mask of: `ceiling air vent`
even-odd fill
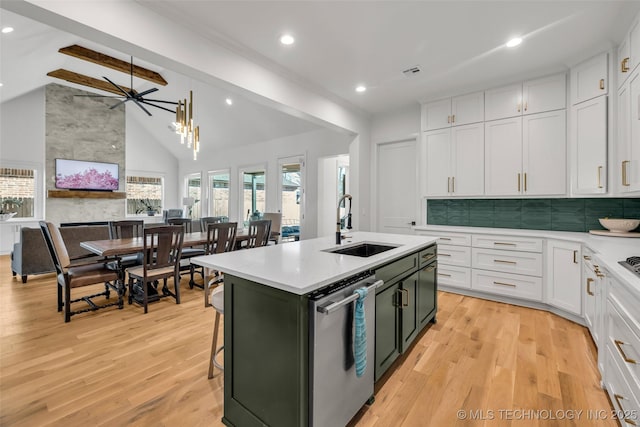
[[[421,72],[421,70],[419,66],[415,66],[413,67],[412,67],[402,71],[402,72],[405,76],[406,77],[410,77],[415,75]]]

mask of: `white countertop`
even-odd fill
[[[573,232],[542,230],[494,228],[430,225],[425,226],[415,226],[413,230],[427,232],[455,232],[473,234],[494,234],[564,240],[584,244],[593,251],[597,263],[611,273],[619,280],[623,281],[633,290],[640,293],[640,278],[617,262],[632,256],[640,256],[640,238],[632,238],[601,236],[582,232]]]
[[[335,245],[335,236],[304,240],[258,248],[191,258],[193,263],[299,295],[303,295],[342,279],[417,251],[435,242],[438,237],[362,232],[351,232],[341,245]],[[385,252],[365,258],[355,256],[330,253],[324,250],[347,246],[362,242],[385,244],[399,246]]]

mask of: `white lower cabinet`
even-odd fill
[[[640,425],[640,310],[640,297],[611,276],[608,283],[606,305],[607,325],[606,334],[606,345],[604,370],[605,385],[618,417],[623,425]]]
[[[443,264],[457,266],[465,267],[469,267],[471,263],[471,247],[450,245],[446,245],[438,245],[438,261]]]
[[[472,269],[472,284],[471,288],[475,290],[512,297],[536,301],[542,301],[542,279],[539,277],[528,276],[492,271]]]
[[[536,276],[542,277],[542,255],[539,253],[523,252],[489,249],[479,248],[472,248],[472,268],[485,269],[497,271]]]
[[[583,256],[582,290],[584,313],[584,320],[597,347],[601,346],[601,340],[603,302],[602,302],[604,282],[601,280],[603,275],[598,266],[594,263],[593,254],[586,250]]]
[[[461,267],[444,264],[439,261],[438,264],[438,286],[442,285],[452,287],[464,289],[471,289],[471,269],[468,267]]]
[[[581,244],[554,240],[547,240],[547,251],[546,256],[547,261],[546,284],[546,302],[551,305],[562,309],[575,315],[582,316],[581,269]]]

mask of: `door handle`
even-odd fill
[[[355,293],[337,302],[335,302],[327,306],[318,306],[317,311],[324,314],[330,314],[335,311],[341,307],[354,301],[360,297]],[[375,291],[375,289],[383,285],[385,283],[381,280],[377,280],[376,282],[366,287],[368,293]]]
[[[399,289],[399,290],[403,296],[401,298],[401,307],[408,307],[409,305],[409,290],[407,289]],[[406,304],[404,301],[404,296],[406,293]]]

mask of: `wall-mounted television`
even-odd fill
[[[84,161],[64,159],[55,159],[55,168],[56,172],[55,187],[61,189],[86,190],[113,191],[119,189],[119,164],[88,161]]]

